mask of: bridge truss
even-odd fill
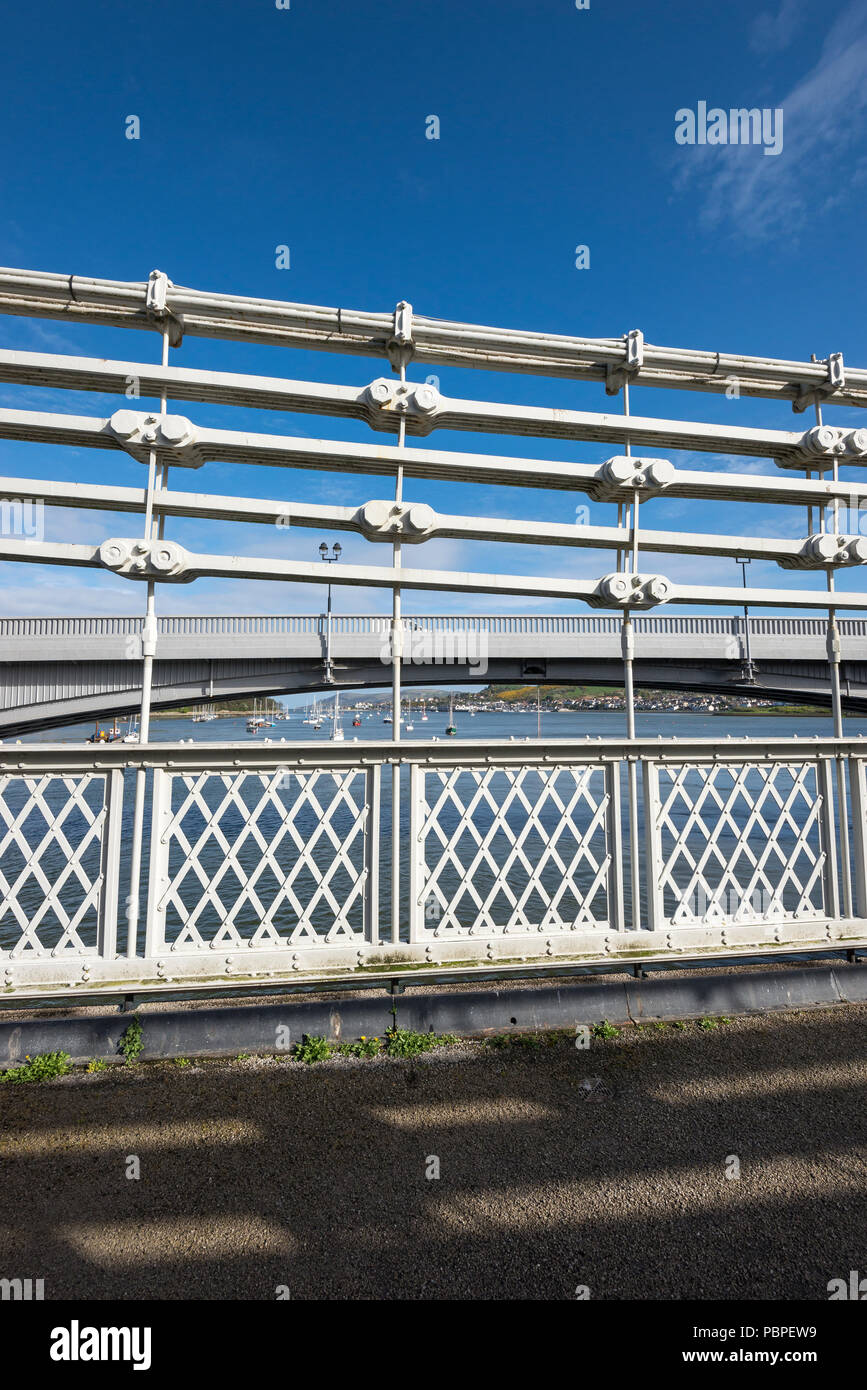
[[[443,950],[483,963],[520,947],[518,958],[618,959],[642,952],[866,941],[862,753],[844,737],[839,609],[867,614],[867,592],[836,589],[837,572],[867,564],[867,537],[860,535],[861,485],[840,474],[867,463],[867,429],[825,421],[829,408],[867,405],[867,371],[850,369],[839,353],[811,363],[653,347],[638,332],[597,340],[487,328],[420,317],[403,301],[390,314],[366,314],[177,288],[158,270],[141,284],[0,269],[0,312],[158,332],[160,363],[0,351],[0,382],[128,397],[110,417],[0,408],[0,438],[124,453],[145,470],[139,487],[0,478],[0,507],[32,503],[137,516],[140,524],[87,544],[0,535],[0,560],[105,570],[144,586],[146,599],[135,657],[140,661],[141,745],[91,754],[51,746],[5,754],[0,764],[0,955],[8,991],[109,980],[123,966],[124,979],[203,979],[220,951],[233,978],[402,961],[409,966],[444,961]],[[392,743],[339,755],[295,744],[263,758],[248,747],[209,747],[206,757],[149,743],[154,663],[159,653],[157,587],[207,576],[383,588],[393,595],[388,638],[394,711]],[[400,746],[399,718],[407,590],[550,597],[617,614],[627,715],[624,744],[546,748]],[[635,736],[635,615],[669,606],[799,610],[822,618],[834,723],[833,740],[644,748]],[[176,516],[346,530],[390,549],[390,564],[323,566],[286,558],[191,552],[166,533]],[[189,334],[387,359],[391,372],[359,387],[178,367],[169,358]],[[199,469],[213,462],[380,476],[386,495],[345,507],[202,493],[168,486],[171,469]],[[608,526],[447,514],[403,496],[407,478],[542,488],[584,496],[617,514]],[[404,564],[406,549],[442,537],[614,551],[616,568],[594,579],[574,578],[558,563],[547,576],[440,570]],[[439,364],[601,381],[623,413],[581,411],[446,397],[435,378],[413,383],[407,371]],[[635,416],[630,412],[630,385],[732,393],[788,401],[808,427],[784,430]],[[169,407],[170,398],[359,420],[387,439],[358,444],[206,427]],[[653,529],[644,517],[668,499],[803,507],[803,535],[738,536]],[[797,588],[682,584],[642,564],[644,553],[762,559],[805,574]],[[409,442],[440,429],[610,444],[614,453],[600,464],[450,451]],[[658,451],[681,450],[771,459],[775,474],[680,468]],[[381,768],[390,767],[388,875],[380,872]],[[754,677],[747,625],[741,660],[745,682]],[[328,625],[323,679],[336,682]],[[387,876],[389,900],[385,926],[379,888]]]

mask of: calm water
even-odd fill
[[[636,715],[636,733],[640,737],[745,738],[832,736],[833,728],[831,717],[820,712],[802,718],[771,715],[718,716],[701,713],[660,713],[639,711]],[[291,717],[255,735],[246,733],[246,718],[220,718],[208,723],[193,723],[191,719],[152,719],[151,738],[156,743],[193,739],[196,743],[222,742],[309,741],[330,744],[331,722],[327,720],[318,732],[304,722],[302,711],[291,711]],[[625,737],[625,713],[621,711],[577,711],[558,714],[542,712],[541,729],[542,739],[597,737],[617,739]],[[537,738],[537,717],[535,711],[524,713],[456,713],[457,742],[463,739]],[[383,724],[381,716],[363,714],[360,728],[352,728],[352,714],[341,715],[345,742],[390,739],[391,725]],[[411,733],[403,726],[400,740],[414,743],[435,737],[444,739],[448,713],[429,712],[426,724],[415,714]],[[94,732],[92,722],[56,730],[23,735],[20,742],[83,742]],[[867,718],[846,717],[843,731],[854,736],[867,735]]]

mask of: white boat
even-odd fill
[[[127,732],[122,736],[120,741],[127,744],[137,743],[140,741],[139,726],[139,715],[130,716]]]
[[[312,706],[308,706],[306,716],[302,722],[306,724],[311,725],[316,729],[321,727],[322,719],[318,703],[315,699]]]
[[[339,697],[339,691],[335,691],[335,695],[333,705],[333,715],[332,730],[330,735],[331,741],[344,741],[344,732],[340,722]]]
[[[446,736],[457,736],[457,727],[454,722],[454,697],[450,694],[449,701],[449,721],[445,730]]]
[[[258,700],[254,699],[254,706],[252,715],[247,720],[246,728],[248,733],[258,733],[261,728],[265,726],[264,715],[259,713],[258,708]]]

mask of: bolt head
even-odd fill
[[[169,416],[162,418],[160,431],[163,441],[169,445],[177,447],[189,441],[193,433],[193,428],[189,420],[181,416]]]
[[[634,477],[636,470],[635,461],[627,456],[617,456],[606,461],[603,466],[606,477],[611,481],[617,483],[625,483]]]
[[[630,589],[629,576],[622,574],[613,574],[604,577],[600,584],[601,591],[605,597],[622,603],[629,597]]]
[[[435,521],[435,512],[428,504],[420,503],[414,503],[406,510],[405,523],[408,530],[421,533],[432,529]]]
[[[863,563],[867,562],[867,537],[856,537],[848,543],[847,549],[851,558],[859,563]]]
[[[657,602],[663,602],[667,600],[670,595],[672,587],[670,581],[663,576],[653,576],[647,584],[646,589],[647,596],[651,599]]]
[[[392,503],[381,500],[374,500],[365,504],[362,510],[362,519],[365,526],[375,530],[381,530],[388,526],[392,512]]]
[[[425,384],[417,387],[415,393],[415,404],[417,409],[425,413],[431,413],[436,409],[439,403],[439,392],[432,386]]]
[[[367,389],[367,394],[370,401],[377,406],[381,406],[387,403],[393,393],[393,384],[384,379],[380,379],[370,384]]]
[[[814,535],[809,539],[808,548],[811,555],[815,560],[825,563],[832,562],[838,553],[837,538],[829,533]]]
[[[174,572],[182,567],[183,561],[183,553],[180,547],[170,542],[157,542],[152,547],[150,553],[150,567],[160,573],[168,574]]]
[[[862,455],[867,454],[867,429],[863,428],[858,428],[849,432],[846,440],[847,452],[853,453],[857,455]]]
[[[816,426],[809,431],[805,441],[810,450],[818,454],[828,454],[832,455],[844,448],[843,431],[830,426]]]
[[[669,459],[659,459],[651,462],[646,473],[648,483],[656,487],[664,487],[670,485],[675,476],[675,468]]]
[[[99,548],[99,556],[101,563],[110,568],[119,568],[127,562],[130,556],[130,548],[129,543],[121,539],[109,539],[102,542]]]
[[[139,432],[142,422],[142,416],[131,410],[123,409],[115,412],[111,417],[109,423],[114,434],[119,438],[129,440]]]

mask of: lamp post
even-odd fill
[[[325,678],[328,683],[333,683],[333,674],[331,652],[332,587],[329,581],[327,592],[326,654],[325,669]],[[328,554],[329,549],[327,543],[323,542],[319,545],[320,558],[324,563],[336,563],[340,558],[342,547],[337,541],[332,546],[333,554]]]
[[[753,682],[755,678],[754,667],[751,655],[750,630],[749,623],[749,609],[745,603],[744,608],[744,631],[745,635],[744,652],[745,659],[743,675],[748,682]],[[751,561],[751,557],[736,557],[736,562],[741,568],[742,572],[743,588],[747,590],[746,567]]]

